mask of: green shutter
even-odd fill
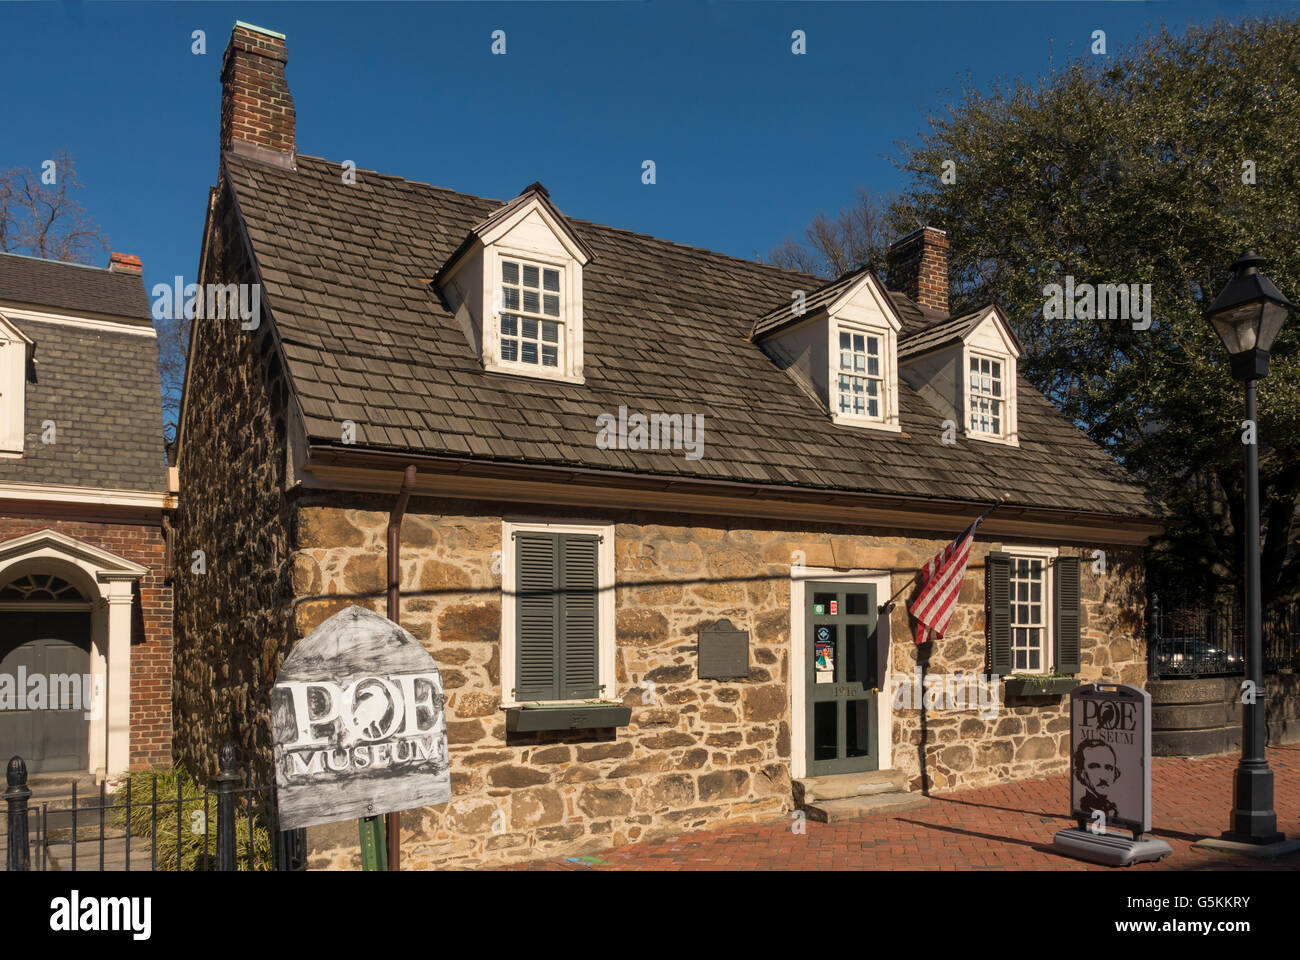
[[[598,696],[598,538],[566,535],[561,538],[561,565],[562,577],[561,610],[562,637],[560,699],[590,699]]]
[[[1056,615],[1055,672],[1062,674],[1079,674],[1081,667],[1080,567],[1080,559],[1076,556],[1061,556],[1056,560],[1055,599]]]
[[[559,560],[559,537],[551,534],[519,533],[515,539],[517,574],[517,668],[515,698],[520,701],[559,699],[560,619],[558,586]]]
[[[515,538],[517,581],[517,668],[515,698],[520,701],[592,699],[599,695],[599,628],[598,571],[599,537],[521,532]]]
[[[986,668],[990,674],[1005,676],[1012,672],[1010,591],[1009,587],[1010,557],[1004,553],[990,552],[986,559],[986,631],[987,635]]]

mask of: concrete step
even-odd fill
[[[52,804],[59,801],[71,801],[74,784],[79,807],[86,802],[98,803],[99,793],[99,785],[91,773],[77,773],[36,774],[29,776],[27,786],[33,792],[28,804],[33,807],[43,803]]]
[[[906,776],[899,770],[878,770],[868,772],[811,777],[793,781],[794,800],[799,804],[903,791],[906,789]]]
[[[898,791],[819,801],[802,805],[809,819],[827,823],[876,817],[888,817],[927,806],[930,801],[925,796]]]

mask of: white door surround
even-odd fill
[[[791,638],[791,779],[801,779],[807,776],[806,695],[807,633],[805,619],[805,586],[807,581],[837,581],[849,584],[867,584],[876,586],[877,605],[883,604],[892,596],[891,577],[889,571],[857,570],[847,571],[816,567],[791,568],[790,634]],[[879,742],[879,770],[890,769],[892,762],[892,665],[880,681],[880,694],[877,698]]]
[[[127,772],[130,763],[130,729],[131,635],[135,583],[149,571],[145,567],[49,528],[0,543],[0,586],[31,573],[57,575],[75,586],[90,601],[92,646],[91,657],[92,683],[97,695],[90,716],[89,767],[100,778]],[[12,610],[33,609],[37,606],[18,603],[4,606]]]

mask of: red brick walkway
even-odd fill
[[[807,822],[804,835],[794,833],[789,822],[773,822],[678,835],[602,851],[579,863],[567,858],[519,863],[519,869],[677,870],[922,869],[956,870],[1007,869],[1077,870],[1106,869],[1051,853],[1053,833],[1070,825],[1066,776],[934,796],[929,807],[892,818],[825,824]],[[1300,869],[1300,852],[1274,862],[1192,849],[1192,843],[1203,836],[1216,836],[1226,826],[1236,755],[1191,759],[1155,758],[1152,773],[1153,833],[1170,844],[1174,854],[1157,864],[1141,864],[1131,869],[1220,870],[1259,869]],[[1292,838],[1300,837],[1300,745],[1269,749],[1280,830]]]

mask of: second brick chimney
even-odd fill
[[[886,258],[887,284],[889,289],[902,292],[920,306],[947,313],[949,309],[949,243],[945,230],[927,226],[908,234],[891,245]]]
[[[107,269],[111,272],[126,273],[138,275],[142,275],[142,263],[139,256],[112,251]]]
[[[291,168],[295,167],[295,110],[285,77],[287,50],[284,35],[239,21],[234,27],[223,59],[221,76],[222,88],[220,146],[223,153],[228,150]]]

